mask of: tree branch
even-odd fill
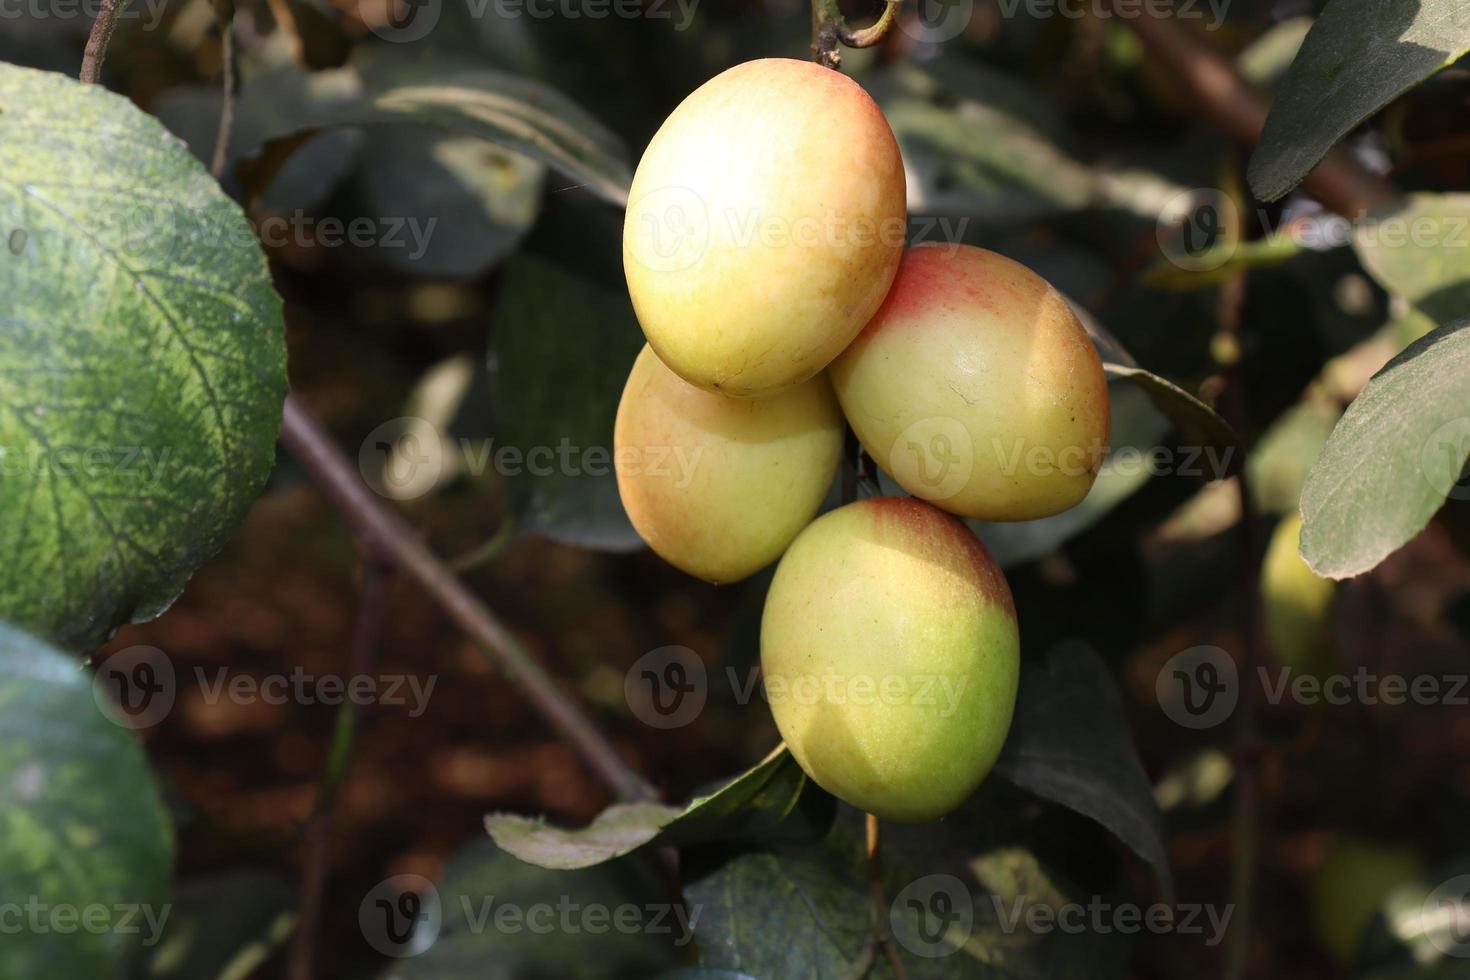
[[[493,613],[426,546],[403,519],[383,505],[360,481],[352,464],[293,393],[285,401],[281,436],[283,444],[295,455],[336,508],[352,523],[355,531],[422,587],[512,680],[533,705],[613,793],[625,800],[656,799],[658,793],[625,761],[584,712],[559,686]]]
[[[1200,107],[1206,117],[1223,133],[1252,148],[1259,142],[1270,106],[1265,95],[1239,73],[1233,64],[1182,29],[1173,14],[1149,13],[1129,9],[1128,16],[1118,15],[1136,33],[1155,60],[1167,70]],[[1367,170],[1345,150],[1334,147],[1303,181],[1303,189],[1331,210],[1352,220],[1397,197],[1396,189],[1387,180]]]

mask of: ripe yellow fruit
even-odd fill
[[[848,344],[882,303],[902,254],[906,220],[905,180],[896,139],[878,107],[858,84],[839,73],[802,60],[766,59],[738,65],[704,84],[675,109],[650,142],[635,172],[624,226],[623,257],[630,297],[649,343],[668,366],[692,384],[741,397],[765,395],[815,376]]]
[[[1060,513],[1084,499],[1106,454],[1109,426],[1109,400],[1100,358],[1063,297],[1033,271],[998,254],[968,245],[919,246],[907,252],[886,302],[856,340],[831,365],[830,374],[847,419],[868,452],[905,490],[955,514],[994,521],[1030,520]]]
[[[974,791],[997,759],[1010,726],[1018,686],[1019,636],[1009,584],[982,544],[961,521],[919,500],[893,497],[863,500],[825,514],[799,535],[779,564],[766,600],[761,631],[761,658],[766,694],[780,732],[799,764],[822,787],[853,805],[889,820],[928,820],[950,812]]]
[[[1336,591],[1336,582],[1314,574],[1299,554],[1302,520],[1299,514],[1292,514],[1280,522],[1271,537],[1261,572],[1261,583],[1267,632],[1280,661],[1285,665],[1303,673],[1324,676],[1332,672],[1334,664],[1329,635],[1329,618]]]
[[[765,399],[738,399],[692,386],[671,372],[647,345],[636,360],[624,390],[615,421],[615,466],[622,503],[636,530],[656,553],[686,572],[715,583],[738,581],[775,560],[818,510],[834,480],[841,454],[844,427],[841,414],[825,374]]]

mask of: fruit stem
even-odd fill
[[[855,29],[848,25],[841,11],[837,0],[812,0],[813,39],[812,44],[813,61],[833,70],[840,70],[839,43],[854,48],[871,47],[881,42],[895,22],[899,11],[901,0],[886,0],[883,12],[875,23],[863,28]]]
[[[94,84],[99,82],[108,44],[116,27],[123,5],[122,0],[103,0],[85,46],[83,59],[78,79],[83,83]]]

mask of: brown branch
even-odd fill
[[[658,794],[620,755],[589,718],[480,599],[471,592],[430,550],[403,519],[382,504],[357,476],[356,468],[294,394],[286,398],[281,437],[284,444],[297,458],[333,504],[353,525],[355,530],[425,590],[511,679],[541,714],[613,793],[625,800],[653,800]]]
[[[1254,147],[1259,141],[1270,108],[1266,95],[1240,74],[1233,64],[1180,27],[1177,16],[1145,13],[1131,9],[1119,17],[1136,33],[1155,60],[1170,73],[1218,129],[1244,145]],[[1344,149],[1334,147],[1303,181],[1302,188],[1329,209],[1352,220],[1395,198],[1396,192],[1392,184],[1365,168]]]
[[[80,81],[87,84],[95,84],[99,82],[108,46],[122,11],[123,0],[102,0],[98,14],[87,40],[79,76]]]

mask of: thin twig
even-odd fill
[[[1136,33],[1155,60],[1167,70],[1219,130],[1250,147],[1258,144],[1270,108],[1266,96],[1234,67],[1228,60],[1181,28],[1173,10],[1146,12],[1130,9],[1119,17]],[[1365,168],[1344,149],[1334,147],[1302,182],[1303,189],[1331,210],[1349,218],[1357,218],[1397,196],[1392,184]]]
[[[230,136],[235,112],[235,46],[232,11],[233,4],[225,3],[217,8],[221,33],[222,56],[223,96],[210,173],[217,181],[222,178],[228,160]]]
[[[315,937],[318,930],[330,864],[334,803],[350,768],[359,715],[358,707],[353,698],[344,699],[338,709],[332,745],[312,813],[306,826],[304,866],[298,900],[298,917],[286,975],[292,980],[314,980]],[[349,681],[372,674],[374,670],[386,621],[393,565],[374,553],[372,542],[363,541],[363,579],[351,648]]]
[[[611,791],[624,800],[655,800],[657,792],[622,758],[579,705],[572,700],[495,615],[426,546],[403,519],[383,505],[361,482],[353,465],[294,394],[286,397],[281,438],[338,510],[365,536],[436,601],[505,673]]]
[[[87,40],[79,76],[80,81],[87,84],[95,84],[99,82],[109,43],[114,32],[121,12],[123,0],[101,0],[99,12]]]
[[[840,69],[839,43],[854,48],[871,47],[881,42],[894,24],[900,9],[901,0],[886,0],[883,12],[875,23],[865,28],[854,29],[848,25],[836,0],[812,0],[812,53],[814,62],[834,70]]]
[[[901,7],[901,0],[887,0],[884,10],[877,22],[865,28],[857,29],[850,28],[844,19],[839,19],[836,24],[839,39],[844,45],[854,48],[864,48],[873,46],[881,42],[895,21]]]

